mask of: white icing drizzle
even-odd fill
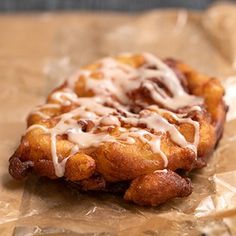
[[[55,172],[55,173],[58,177],[62,177],[64,174],[65,170],[65,166],[66,162],[69,157],[68,157],[64,159],[60,162],[59,163],[57,154],[56,145],[56,133],[52,132],[51,135],[51,152],[54,166]]]
[[[46,119],[51,118],[42,112],[42,109],[74,104],[76,108],[57,117],[59,121],[53,128],[47,128],[42,125],[36,124],[29,127],[27,132],[37,128],[50,135],[51,139],[51,153],[56,175],[61,178],[64,174],[66,161],[73,155],[83,149],[91,147],[97,147],[105,142],[118,142],[130,145],[134,144],[138,138],[143,143],[148,145],[154,153],[158,153],[163,160],[165,169],[168,165],[168,159],[161,147],[161,139],[164,134],[168,133],[172,141],[181,147],[192,149],[197,157],[197,148],[199,141],[199,123],[188,117],[187,116],[189,112],[200,112],[203,99],[186,93],[175,73],[163,62],[151,54],[144,53],[145,63],[137,69],[111,58],[106,58],[99,61],[100,67],[95,71],[100,73],[103,77],[99,79],[92,78],[92,72],[88,70],[80,70],[67,80],[67,86],[63,89],[55,92],[51,95],[51,99],[60,104],[46,104],[38,108],[31,113],[37,114]],[[129,110],[134,103],[131,97],[131,93],[138,89],[146,89],[153,100],[153,104],[143,108],[139,113],[133,113]],[[75,144],[71,151],[69,156],[65,158],[60,162],[57,153],[57,135],[67,134],[69,141]],[[172,124],[161,115],[168,113],[177,123],[189,123],[194,127],[195,131],[193,143],[188,142],[184,136],[178,129],[176,125]],[[85,79],[87,91],[93,91],[94,97],[80,97],[74,92],[75,85],[82,75]],[[108,129],[117,127],[120,133],[115,136],[109,133]],[[180,108],[185,108],[186,113],[180,113],[174,112]],[[165,89],[156,83],[153,78],[165,85]],[[91,128],[86,130],[89,120]],[[158,107],[160,105],[167,109],[162,109]]]
[[[116,116],[108,115],[109,116],[105,116],[100,120],[100,124],[102,125],[109,126],[114,126],[112,125],[116,126],[120,126],[121,124],[119,120]]]
[[[167,173],[169,171],[167,169],[164,169],[160,170],[156,170],[152,173]]]
[[[26,133],[27,133],[34,129],[41,129],[46,133],[50,132],[48,131],[50,130],[42,125],[34,124],[35,125],[31,125],[26,131]]]
[[[62,107],[58,104],[57,104],[47,103],[49,104],[45,104],[37,107],[33,110],[32,110],[30,114],[38,115],[42,118],[45,119],[49,119],[50,117],[50,116],[46,114],[41,110],[46,109],[54,108],[58,108]]]
[[[44,119],[48,119],[51,117],[49,116],[44,113],[40,111],[34,111],[36,112],[32,112],[32,114],[37,115]]]
[[[172,116],[177,122],[182,123],[188,123],[194,126],[195,131],[194,138],[194,142],[192,143],[190,143],[185,140],[187,142],[183,142],[180,146],[187,147],[191,148],[196,154],[197,156],[197,147],[199,142],[200,136],[199,137],[200,127],[198,122],[193,120],[190,118],[183,118],[188,115],[187,114],[187,113],[177,114],[174,113],[170,111],[163,109],[161,109],[154,105],[155,106],[150,106],[149,109],[152,109],[157,111],[161,113],[162,114],[166,113]],[[188,110],[188,114],[189,112],[196,111],[201,111],[201,108],[198,106],[194,106],[189,109]],[[173,137],[172,140],[174,141]],[[178,142],[175,143],[179,144]],[[170,134],[172,133],[170,132],[169,132]],[[174,126],[173,124],[172,127]],[[184,136],[183,138],[185,139]],[[177,132],[179,132],[178,130]]]

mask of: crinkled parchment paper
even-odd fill
[[[154,11],[132,15],[113,13],[68,13],[25,15],[5,15],[0,16],[1,35],[0,40],[0,73],[1,77],[0,90],[0,151],[1,155],[0,176],[0,235],[139,235],[236,235],[236,161],[235,157],[236,147],[236,5],[216,5],[204,12],[190,12],[183,10],[176,10]],[[126,51],[137,52],[148,51],[163,57],[174,57],[182,60],[200,71],[219,78],[226,88],[226,100],[230,107],[224,136],[216,150],[209,160],[208,166],[191,174],[194,187],[193,194],[184,199],[175,199],[157,208],[145,208],[125,203],[121,197],[108,194],[81,194],[74,188],[66,184],[61,180],[52,181],[45,178],[32,176],[24,182],[17,182],[8,175],[8,159],[18,144],[21,135],[25,128],[25,118],[32,107],[43,102],[47,93],[78,67],[106,55],[111,55]]]

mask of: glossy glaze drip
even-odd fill
[[[164,63],[153,55],[146,53],[142,55],[145,59],[145,63],[138,68],[134,68],[128,65],[122,63],[112,58],[105,58],[98,62],[100,65],[96,71],[102,75],[102,79],[94,79],[90,70],[81,70],[67,80],[67,87],[59,91],[54,92],[51,96],[52,100],[60,104],[51,104],[57,106],[67,106],[74,104],[76,108],[57,117],[59,121],[53,128],[46,128],[42,125],[36,124],[29,127],[28,131],[37,128],[51,135],[51,153],[56,175],[61,178],[64,175],[66,160],[71,156],[83,149],[91,147],[97,147],[103,143],[108,142],[118,142],[122,145],[133,145],[138,139],[143,143],[148,144],[152,152],[159,154],[163,161],[164,167],[168,167],[168,159],[161,147],[161,139],[167,132],[172,141],[181,147],[192,149],[197,157],[197,148],[199,140],[199,123],[187,117],[189,112],[197,112],[201,111],[202,99],[186,93],[175,73]],[[153,100],[153,104],[142,108],[138,113],[132,113],[130,109],[133,104],[133,100],[130,96],[131,92],[139,89],[144,89],[149,92],[149,96]],[[57,135],[67,134],[69,141],[75,144],[68,157],[59,162],[56,149],[57,141]],[[189,123],[195,128],[194,143],[188,142],[175,125],[171,123],[163,117],[163,113],[168,113],[171,117],[179,123]],[[85,90],[93,92],[94,97],[79,97],[75,92],[76,84],[82,75],[85,79],[86,83]],[[47,104],[33,111],[33,114],[40,115],[44,120],[50,117],[42,112],[43,110],[51,105]],[[160,87],[152,80],[154,78],[158,80],[168,89],[169,93],[164,89]],[[109,128],[118,129],[119,133],[115,136],[108,132]],[[83,126],[89,119],[90,123],[90,129],[85,131]],[[176,110],[185,107],[186,114],[176,112]]]

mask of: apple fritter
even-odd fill
[[[64,178],[69,182],[74,184],[84,191],[100,191],[123,192],[125,200],[141,205],[156,206],[176,197],[184,197],[190,195],[192,190],[191,181],[185,177],[191,170],[204,167],[208,156],[212,153],[222,135],[227,109],[223,99],[224,90],[217,79],[199,73],[180,61],[171,59],[161,60],[150,53],[128,54],[104,58],[90,65],[83,67],[65,81],[61,86],[50,93],[45,104],[37,107],[30,113],[27,120],[28,128],[22,137],[20,145],[10,159],[9,172],[14,178],[19,179],[26,177],[31,170],[41,176],[46,176],[51,179]]]

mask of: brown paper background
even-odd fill
[[[204,12],[190,12],[183,10],[171,10],[153,11],[131,15],[114,13],[91,13],[87,12],[34,14],[30,15],[0,15],[0,27],[1,31],[0,42],[0,149],[1,156],[0,175],[0,235],[158,235],[236,235],[236,111],[236,6],[223,4],[212,7]],[[125,51],[136,52],[149,51],[161,57],[174,57],[184,61],[200,71],[219,78],[222,82],[226,89],[225,99],[230,106],[224,137],[205,169],[193,172],[192,177],[194,188],[192,195],[184,199],[175,199],[157,208],[145,208],[125,203],[121,197],[107,194],[81,194],[74,188],[65,184],[62,180],[53,181],[43,178],[32,176],[24,182],[17,182],[8,175],[8,159],[16,147],[25,128],[25,119],[28,113],[34,106],[43,102],[47,93],[73,71],[81,65],[91,62],[103,56],[112,55]]]

